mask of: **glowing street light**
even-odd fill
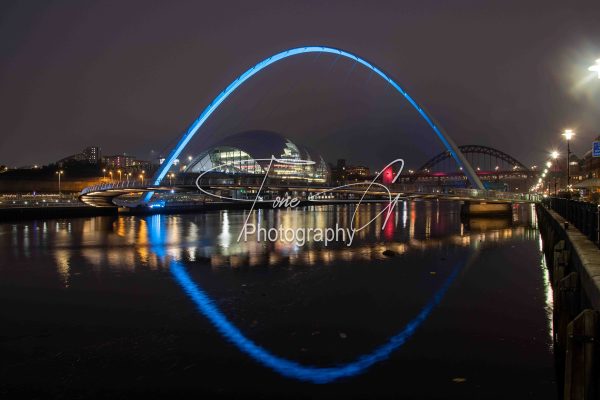
[[[65,174],[63,170],[60,170],[55,172],[58,176],[58,185],[59,197],[61,194],[61,175]]]
[[[566,129],[562,135],[565,136],[566,140],[569,141],[570,141],[575,134],[573,130],[571,129]]]
[[[573,137],[575,135],[574,131],[570,129],[566,129],[562,135],[563,136],[564,136],[567,142],[567,190],[569,190],[570,184],[570,141]]]
[[[547,168],[550,168],[552,166],[552,162],[548,161],[546,164]]]
[[[555,197],[557,194],[557,179],[556,172],[557,163],[554,163],[554,191]],[[553,150],[552,152],[551,150],[550,157],[554,160],[555,160],[559,157],[559,153],[557,150]]]
[[[119,183],[122,179],[122,171],[120,169],[117,171],[119,174]]]
[[[107,172],[105,168],[102,169],[103,173],[103,179],[106,179],[106,172]]]
[[[597,59],[594,65],[590,66],[588,69],[589,71],[596,72],[597,74],[598,79],[600,79],[600,59]]]
[[[140,174],[139,176],[140,180],[140,182],[143,186],[144,178],[144,174]]]

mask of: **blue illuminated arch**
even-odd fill
[[[153,178],[155,185],[159,185],[181,152],[212,113],[218,108],[220,104],[242,84],[261,70],[278,61],[296,55],[307,53],[330,53],[345,57],[355,61],[370,69],[382,78],[404,96],[407,100],[432,129],[448,151],[460,166],[474,188],[484,189],[483,185],[473,169],[456,145],[441,127],[401,86],[380,69],[373,64],[353,54],[340,49],[321,46],[310,46],[290,49],[276,54],[260,62],[245,72],[235,80],[211,102],[191,125],[165,160]],[[147,195],[145,201],[150,200]]]

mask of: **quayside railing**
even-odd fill
[[[554,197],[548,197],[543,200],[541,204],[554,211],[579,230],[598,246],[600,247],[600,205],[593,203],[578,200]]]

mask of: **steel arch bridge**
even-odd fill
[[[272,64],[292,56],[310,53],[327,53],[353,60],[378,75],[401,94],[427,123],[444,146],[449,155],[455,160],[462,169],[473,187],[479,189],[484,189],[484,186],[468,161],[445,131],[422,106],[415,101],[400,85],[381,69],[372,63],[352,53],[339,49],[323,46],[309,46],[290,49],[276,54],[267,58],[250,68],[236,79],[219,94],[213,100],[202,112],[182,136],[166,158],[162,165],[153,177],[153,185],[159,185],[179,155],[212,113],[218,108],[220,104],[242,84],[260,71]],[[144,203],[150,199],[151,192],[144,197]]]
[[[468,159],[468,155],[480,155],[489,157],[490,165],[492,159],[495,159],[497,165],[499,160],[513,167],[511,169],[517,169],[521,171],[529,171],[529,168],[515,158],[497,149],[491,147],[479,145],[462,145],[458,147],[462,154]],[[435,166],[440,164],[449,159],[451,156],[447,150],[436,155],[421,166],[418,170],[418,172],[423,173],[433,170]]]

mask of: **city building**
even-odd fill
[[[235,174],[264,175],[268,170],[270,178],[279,178],[285,180],[296,180],[308,182],[324,183],[328,182],[330,175],[328,166],[319,154],[295,143],[279,134],[268,131],[247,131],[230,136],[210,146],[191,159],[185,167],[174,165],[176,169],[183,168],[185,173],[200,173],[208,171],[219,173]],[[270,165],[272,155],[278,160]]]
[[[342,184],[348,181],[361,181],[368,180],[371,176],[370,170],[368,167],[360,165],[347,165],[345,159],[338,159],[335,166],[331,166],[332,180],[338,184]]]
[[[91,164],[98,164],[101,159],[101,154],[100,156],[101,151],[99,147],[95,146],[85,147],[81,153],[77,153],[66,157],[56,162],[60,166],[70,162],[87,162]]]
[[[580,160],[575,155],[571,155],[569,175],[571,176],[570,183],[574,189],[582,190],[584,195],[589,195],[600,192],[600,157],[595,157],[594,158],[590,143],[590,150],[588,150]],[[563,171],[563,182],[565,179],[566,173],[564,172],[566,165],[561,168]],[[600,141],[600,135],[593,140],[596,141]],[[565,160],[563,159],[562,161],[558,160],[559,164],[564,164]]]
[[[336,184],[343,184],[346,180],[346,160],[344,159],[338,159],[336,164],[335,166],[331,165],[330,164],[331,171],[331,175],[332,181]]]
[[[91,147],[86,147],[83,151],[83,155],[86,157],[88,162],[92,164],[98,164],[101,160],[101,151],[99,147],[95,146],[89,146]]]
[[[124,168],[133,167],[135,162],[135,157],[124,154],[120,155],[114,155],[106,156],[102,158],[104,166],[111,169],[118,168]]]
[[[348,179],[351,180],[362,180],[368,178],[370,175],[370,170],[369,168],[365,166],[358,165],[356,166],[347,166],[346,169],[346,174]]]

